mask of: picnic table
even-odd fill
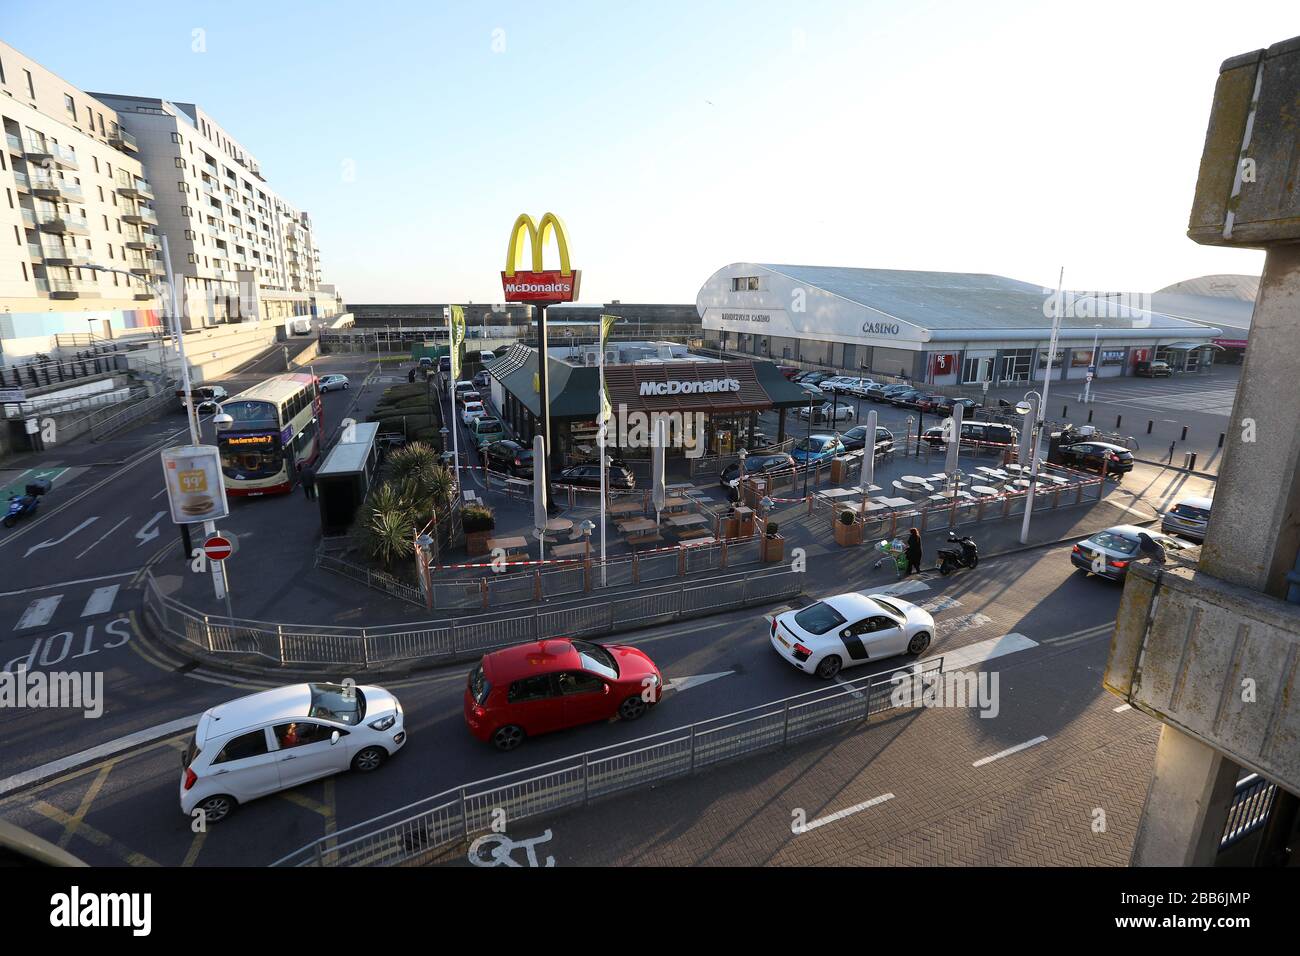
[[[554,546],[550,551],[551,555],[557,557],[581,557],[587,554],[588,545],[584,542],[574,543]]]
[[[930,483],[923,477],[911,475],[907,475],[899,478],[898,481],[899,481],[906,485],[914,485],[925,486]]]
[[[552,534],[557,534],[572,530],[574,522],[570,519],[557,517],[547,520],[545,527],[545,532]]]
[[[901,508],[913,506],[913,501],[907,498],[897,497],[880,497],[875,499],[876,502],[890,508]]]
[[[880,486],[873,484],[868,484],[865,489],[867,494],[879,492],[882,490]],[[864,488],[860,485],[852,487],[852,491],[860,494],[864,493]]]
[[[633,501],[629,501],[611,505],[607,509],[607,513],[614,516],[630,514],[638,514],[644,512],[644,506],[641,502]]]
[[[621,532],[625,534],[640,534],[657,528],[656,522],[647,518],[638,518],[628,521],[620,522],[616,525]]]
[[[975,470],[987,476],[993,477],[1004,478],[1008,477],[1007,472],[1001,469],[988,466],[977,466]]]
[[[1027,470],[1022,465],[1015,463],[1009,463],[1003,466],[1003,470],[1009,473],[1017,475]]]
[[[1008,482],[1009,486],[1016,489],[1023,490],[1030,488],[1031,483],[1028,479],[1018,478]]]
[[[664,510],[669,511],[677,510],[690,507],[694,503],[688,497],[669,497],[665,499]]]
[[[959,500],[974,500],[974,496],[965,491],[958,491],[954,492],[948,491],[935,494],[929,497],[929,501],[933,503],[949,503],[953,500],[954,496]]]
[[[979,485],[972,485],[970,489],[973,494],[984,496],[996,496],[998,493],[997,489],[989,486]]]
[[[869,501],[865,503],[865,510],[863,502],[859,501],[844,506],[846,510],[859,514],[870,514],[879,511],[887,510],[887,506],[883,504]]]
[[[682,515],[674,515],[670,516],[665,519],[667,523],[675,527],[687,527],[704,524],[708,524],[709,520],[706,516],[698,514],[686,514]]]
[[[679,542],[679,546],[684,547],[689,547],[701,545],[709,545],[717,543],[715,537],[711,536],[704,536]]]
[[[832,500],[850,496],[860,496],[861,492],[857,489],[843,488],[830,488],[816,493],[823,498]]]
[[[493,551],[499,549],[508,553],[519,551],[526,551],[528,548],[528,543],[526,538],[522,536],[506,536],[504,537],[488,537],[487,542],[488,548]]]
[[[1059,476],[1042,473],[1039,476],[1039,481],[1044,481],[1049,482],[1059,487],[1064,487],[1068,485],[1068,480]]]

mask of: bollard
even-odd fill
[[[1168,458],[1168,463],[1172,463],[1174,451],[1176,446],[1176,442],[1171,442],[1169,447]]]
[[[1068,413],[1068,406],[1063,404],[1062,414],[1062,418],[1066,418]]]
[[[1148,434],[1152,434],[1153,424],[1154,424],[1153,420],[1148,420],[1148,424],[1146,432]]]
[[[1222,448],[1224,444],[1225,438],[1225,433],[1220,433],[1218,441],[1217,447]]]
[[[1188,431],[1188,426],[1184,426],[1182,427],[1180,440],[1186,440]]]
[[[1194,452],[1189,454],[1189,461],[1187,467],[1187,471],[1195,471],[1197,459],[1197,453]]]
[[[1118,430],[1121,426],[1122,422],[1122,415],[1117,415],[1115,428]]]
[[[1090,408],[1088,411],[1087,422],[1090,423],[1093,421],[1093,409]]]

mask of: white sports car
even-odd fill
[[[778,654],[799,669],[829,680],[842,669],[906,653],[919,656],[929,647],[934,631],[934,620],[930,613],[915,605],[886,594],[847,593],[825,599],[800,610],[785,612],[772,619],[770,641]]]

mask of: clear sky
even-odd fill
[[[273,188],[314,217],[324,274],[351,302],[498,301],[508,232],[517,213],[555,211],[567,224],[574,264],[583,270],[583,301],[690,302],[711,272],[732,260],[992,273],[1054,287],[1061,264],[1070,289],[1148,291],[1207,272],[1259,273],[1263,253],[1198,247],[1184,236],[1214,83],[1222,59],[1300,34],[1300,6],[1293,0],[1256,0],[1248,5],[1193,0],[792,2],[693,0],[674,2],[449,3],[432,0],[108,2],[0,0],[0,37],[83,89],[158,96],[201,104],[257,157]]]

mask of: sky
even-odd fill
[[[554,212],[564,220],[584,302],[691,302],[713,271],[736,261],[995,273],[1053,288],[1063,266],[1067,289],[1149,292],[1186,278],[1218,272],[1259,274],[1264,253],[1197,246],[1185,234],[1215,81],[1222,60],[1300,34],[1300,7],[1292,0],[1256,0],[1248,8],[1196,0],[795,2],[691,0],[526,3],[291,0],[137,0],[124,4],[61,0],[54,27],[48,1],[0,0],[0,37],[83,90],[156,96],[200,104],[257,158],[271,187],[313,217],[325,282],[334,282],[348,302],[498,302],[509,231],[518,214]]]

